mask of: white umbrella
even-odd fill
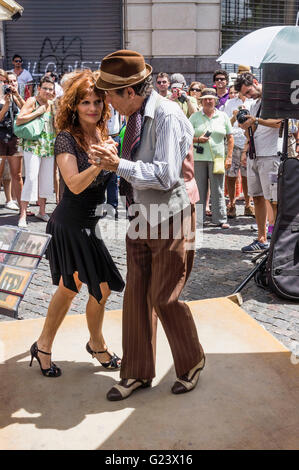
[[[252,32],[239,40],[217,59],[218,62],[223,63],[241,64],[245,63],[250,66],[258,68],[261,64],[268,63],[299,64],[299,26],[272,26],[270,27],[262,28]]]
[[[13,0],[0,0],[0,21],[3,20],[16,20],[22,15],[23,11],[23,7]]]

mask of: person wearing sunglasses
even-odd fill
[[[214,88],[215,87],[216,88],[216,92],[218,99],[218,103],[216,106],[217,109],[221,109],[229,98],[229,92],[227,86],[228,86],[229,78],[228,74],[225,70],[219,69],[221,70],[216,70],[213,75]]]
[[[164,72],[159,72],[156,79],[156,87],[159,94],[160,95],[164,97],[167,97],[171,95],[171,92],[169,91],[170,81],[168,74]]]
[[[197,101],[198,107],[199,109],[197,110],[200,110],[202,106],[201,105],[200,99],[201,93],[204,88],[206,88],[206,86],[200,82],[197,82],[195,81],[191,83],[188,90],[188,95],[195,98]]]
[[[17,77],[18,82],[21,95],[24,99],[24,95],[26,86],[28,87],[28,91],[30,95],[31,96],[33,92],[33,85],[27,85],[30,83],[34,82],[33,78],[29,71],[23,68],[23,60],[21,56],[17,54],[15,54],[12,59],[12,61],[14,68],[11,70]]]

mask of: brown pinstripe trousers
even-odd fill
[[[203,358],[203,350],[198,338],[196,327],[189,307],[184,302],[177,300],[191,272],[194,256],[194,250],[185,250],[186,237],[182,234],[178,240],[173,238],[173,219],[170,219],[170,234],[169,239],[161,239],[159,230],[159,239],[141,238],[133,240],[127,236],[126,242],[127,248],[127,277],[123,308],[123,356],[120,374],[121,378],[137,378],[150,379],[155,376],[156,341],[157,325],[156,314],[160,320],[166,334],[173,356],[176,373],[178,377],[186,373],[198,363]],[[190,228],[195,226],[195,209],[189,217]],[[183,217],[183,211],[178,217]]]

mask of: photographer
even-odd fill
[[[4,79],[1,84],[1,89],[2,99],[0,105],[0,156],[2,157],[2,161],[7,159],[10,170],[12,185],[12,191],[20,206],[21,193],[23,184],[22,177],[22,153],[18,151],[18,140],[13,131],[13,123],[16,116],[23,105],[24,101],[18,93],[18,84],[17,79],[14,73],[10,72],[6,73],[0,69],[0,75]],[[14,201],[9,201],[7,207],[14,210],[20,209]]]
[[[244,123],[239,123],[240,127],[245,130],[248,139],[244,149],[247,153],[247,170],[248,194],[253,197],[255,210],[255,214],[258,230],[258,239],[253,241],[251,244],[242,248],[242,252],[255,253],[259,253],[268,247],[266,230],[267,210],[269,215],[269,229],[273,228],[274,223],[277,211],[277,175],[280,162],[280,158],[277,154],[277,147],[279,135],[279,130],[281,123],[281,119],[263,119],[259,117],[261,106],[262,86],[251,73],[245,73],[237,77],[234,88],[248,98],[252,98],[256,100],[251,106]]]
[[[250,107],[253,102],[253,99],[248,99],[240,93],[237,93],[237,96],[230,99],[225,103],[223,110],[226,113],[230,119],[233,127],[234,145],[232,157],[232,165],[226,172],[226,178],[229,198],[228,215],[229,218],[236,218],[236,184],[239,171],[241,172],[242,184],[245,202],[244,215],[247,216],[254,216],[254,211],[253,206],[250,205],[250,199],[248,195],[247,180],[247,176],[246,163],[245,165],[241,163],[241,158],[244,146],[247,140],[244,130],[240,128],[238,121],[246,118],[245,112],[249,114]]]
[[[186,82],[182,74],[177,73],[171,76],[171,94],[168,98],[178,104],[184,113],[188,119],[194,112],[198,111],[198,107],[196,98],[189,96],[184,88],[186,87]]]
[[[202,104],[202,110],[193,114],[190,119],[195,131],[193,140],[194,144],[194,158],[195,178],[199,189],[200,197],[200,201],[205,209],[208,189],[208,182],[210,179],[210,184],[212,211],[212,222],[216,225],[224,229],[228,229],[226,208],[224,194],[224,171],[232,165],[232,155],[234,143],[233,130],[228,116],[224,113],[216,109],[216,104],[218,100],[214,89],[203,89],[200,99]],[[225,150],[224,141],[227,137],[227,155],[225,159]],[[205,221],[205,212],[203,217]]]

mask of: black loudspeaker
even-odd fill
[[[299,119],[299,65],[295,64],[274,64],[263,64],[262,83],[263,87],[262,96],[261,118],[270,118],[277,119],[281,118],[286,119],[292,118]]]

